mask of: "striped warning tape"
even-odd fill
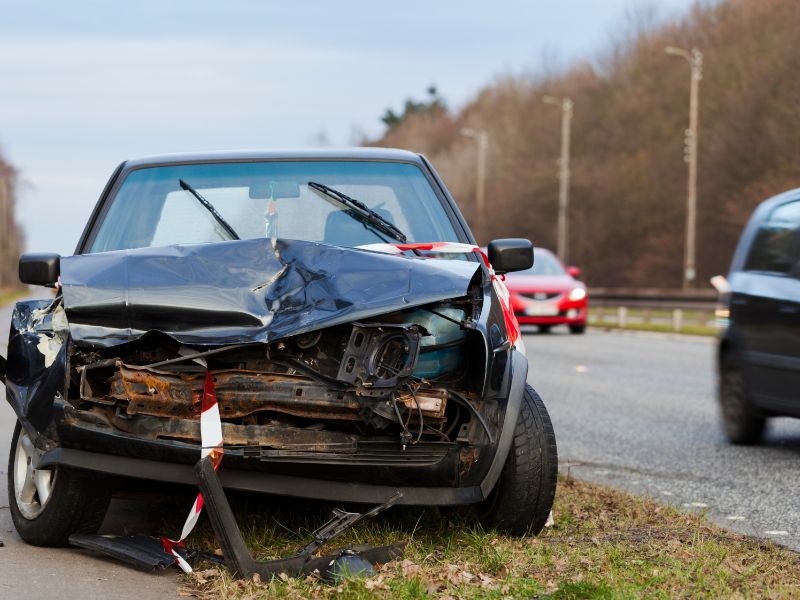
[[[201,404],[200,424],[201,436],[201,458],[210,457],[215,470],[217,470],[222,460],[224,454],[222,429],[213,376],[207,367]],[[178,540],[162,538],[162,543],[165,550],[175,556],[175,563],[186,573],[192,572],[191,566],[181,557],[176,548],[183,547],[184,542],[195,526],[198,520],[204,504],[202,493],[198,493],[195,501],[189,513]]]

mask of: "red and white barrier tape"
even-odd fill
[[[201,436],[201,458],[210,457],[215,470],[219,467],[224,454],[222,430],[219,409],[216,396],[213,376],[207,368],[201,404],[200,424]],[[179,554],[175,548],[183,546],[185,540],[196,525],[203,507],[203,494],[199,492],[186,520],[178,540],[162,538],[162,543],[165,550],[175,556],[175,563],[186,573],[192,572],[192,568]]]

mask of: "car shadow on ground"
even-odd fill
[[[759,443],[761,447],[784,452],[789,452],[793,454],[800,455],[800,431],[795,432],[775,431],[771,430],[768,424],[763,440]]]
[[[373,508],[374,504],[355,504],[234,491],[228,491],[227,496],[240,528],[248,540],[270,538],[280,533],[284,539],[303,545],[309,541],[311,532],[331,519],[333,509],[337,508],[350,512],[363,512]],[[190,486],[162,485],[141,482],[115,492],[100,533],[127,535],[137,534],[158,537],[177,537],[199,490]],[[394,506],[369,520],[374,531],[412,535],[422,523],[434,529],[448,527],[449,510],[434,507]],[[212,536],[207,516],[202,514],[198,530],[202,538]],[[191,538],[186,544],[192,545]]]

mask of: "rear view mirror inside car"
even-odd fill
[[[271,198],[275,199],[282,198],[296,198],[300,197],[300,191],[299,184],[294,181],[268,181],[251,184],[249,188],[249,197],[252,199],[266,199]]]

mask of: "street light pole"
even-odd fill
[[[569,256],[569,234],[568,217],[570,182],[570,163],[571,151],[570,147],[571,137],[571,124],[573,113],[573,102],[570,98],[566,97],[560,99],[549,96],[542,97],[544,103],[560,106],[561,110],[561,149],[559,163],[559,193],[557,235],[557,254],[562,263],[567,264]]]
[[[683,288],[688,289],[696,277],[696,220],[697,186],[698,139],[699,105],[699,83],[702,78],[703,56],[699,49],[694,48],[690,51],[685,49],[669,46],[665,48],[667,54],[684,58],[690,65],[690,112],[689,127],[686,131],[684,160],[688,163],[686,225]]]
[[[486,232],[485,221],[484,222],[485,210],[485,200],[486,184],[487,162],[489,136],[487,131],[468,128],[462,128],[460,132],[462,136],[471,138],[475,140],[477,144],[476,200],[475,221],[477,225],[477,229],[483,236]],[[483,240],[479,239],[479,243]]]

